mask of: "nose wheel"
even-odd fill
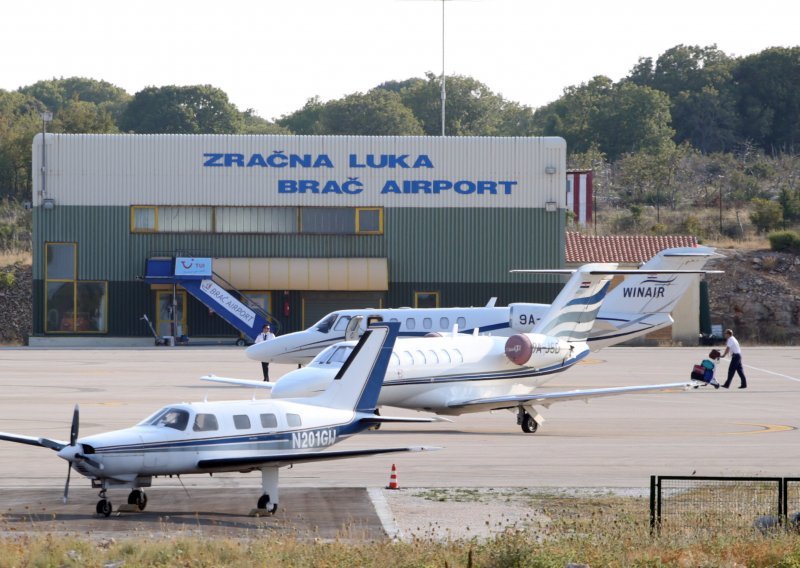
[[[109,517],[113,510],[111,501],[106,498],[106,490],[102,489],[99,494],[100,499],[96,506],[96,513],[100,516]]]

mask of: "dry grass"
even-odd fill
[[[545,534],[511,527],[492,540],[480,542],[476,539],[445,542],[419,539],[408,542],[368,542],[353,544],[350,538],[328,542],[301,540],[281,535],[245,535],[241,538],[162,538],[98,539],[44,535],[8,537],[0,540],[0,566],[234,566],[310,566],[326,568],[359,566],[364,567],[565,567],[569,562],[601,567],[688,567],[703,566],[800,567],[800,535],[781,532],[765,536],[753,530],[692,532],[690,527],[677,534],[653,538],[649,533],[646,498],[608,495],[576,497],[530,493],[527,497],[531,507],[546,512],[551,520]]]
[[[32,265],[32,254],[29,252],[0,252],[0,267],[10,266],[21,262],[24,265]]]

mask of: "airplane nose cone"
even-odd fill
[[[71,446],[67,445],[56,453],[61,458],[72,463],[75,459],[75,454],[79,453],[79,449],[78,445]]]

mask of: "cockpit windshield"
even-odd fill
[[[189,421],[189,412],[182,409],[167,407],[141,422],[140,425],[147,425],[159,427],[166,427],[175,429],[181,431],[185,430]]]
[[[344,363],[352,352],[354,347],[350,346],[341,346],[336,348],[326,362],[329,364],[336,364],[340,365]]]
[[[318,322],[315,326],[316,330],[322,333],[328,333],[336,320],[338,314],[334,313],[330,314]]]

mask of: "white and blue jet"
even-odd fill
[[[500,410],[516,413],[517,423],[525,433],[535,433],[544,420],[537,408],[562,402],[646,392],[685,390],[697,385],[689,381],[619,387],[604,387],[557,392],[543,392],[537,388],[589,356],[593,348],[589,342],[607,296],[611,277],[618,275],[631,275],[640,280],[644,277],[637,270],[618,269],[616,263],[586,265],[571,271],[571,278],[546,311],[537,317],[530,330],[507,337],[474,334],[466,335],[454,332],[443,336],[402,338],[396,342],[378,404],[446,415],[453,415]],[[306,367],[286,373],[274,384],[241,379],[206,376],[205,380],[272,390],[272,398],[310,396],[325,390],[356,342],[348,341],[335,344],[322,352]],[[663,290],[679,278],[696,279],[701,270],[663,270],[653,272],[651,268],[644,279],[653,284],[644,290]],[[666,293],[650,293],[645,300],[661,303]],[[360,325],[351,321],[353,334]]]
[[[75,406],[69,442],[0,432],[0,440],[39,446],[56,451],[69,465],[64,497],[67,501],[71,469],[91,479],[92,487],[100,489],[96,511],[99,515],[110,516],[113,507],[105,492],[112,488],[131,488],[127,503],[134,509],[144,510],[148,499],[142,488],[151,486],[152,478],[157,476],[262,471],[262,493],[257,503],[257,512],[275,513],[279,502],[279,468],[312,461],[330,460],[396,452],[422,451],[435,448],[417,447],[329,450],[331,446],[366,429],[388,422],[432,422],[437,418],[395,418],[376,415],[377,401],[398,331],[398,324],[388,323],[370,329],[363,336],[326,391],[312,398],[245,400],[172,404],[161,409],[131,428],[78,438],[79,410]]]
[[[529,333],[551,308],[549,304],[513,303],[508,306],[496,306],[494,298],[484,307],[426,308],[387,308],[338,310],[327,315],[308,329],[279,336],[272,340],[247,347],[246,356],[256,361],[305,365],[330,345],[353,338],[353,331],[363,331],[370,324],[380,321],[396,321],[400,323],[400,337],[422,337],[432,333],[448,334],[456,325],[460,334],[470,335],[477,330],[478,334],[507,337],[520,333]],[[662,250],[637,270],[617,272],[627,275],[623,283],[609,291],[586,341],[593,351],[647,334],[672,324],[671,312],[690,287],[696,285],[703,266],[710,259],[721,256],[710,247],[682,247]],[[572,273],[569,269],[559,270],[514,270],[519,273]],[[354,330],[355,319],[360,316],[360,328]]]

